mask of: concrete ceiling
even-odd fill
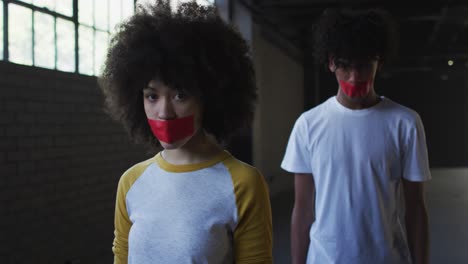
[[[468,1],[430,1],[421,1],[422,4],[416,5],[413,0],[402,1],[336,0],[243,0],[240,1],[252,11],[255,21],[270,32],[274,32],[288,42],[290,46],[297,50],[305,52],[306,43],[311,37],[311,29],[314,22],[324,9],[332,7],[369,8],[382,8],[390,12],[394,17],[399,25],[400,39],[399,57],[395,64],[394,69],[424,69],[428,67],[445,67],[449,59],[454,60],[454,65],[463,65],[468,68]]]

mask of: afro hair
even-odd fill
[[[396,25],[387,12],[381,9],[359,10],[341,9],[343,10],[331,9],[327,9],[319,19],[314,28],[314,54],[319,63],[327,65],[330,58],[340,59],[351,62],[355,62],[378,59],[380,63],[391,61],[396,53],[398,39]],[[338,62],[338,67],[343,66]]]
[[[172,89],[182,90],[199,98],[203,107],[202,126],[206,132],[212,135],[221,143],[225,143],[236,131],[250,126],[253,119],[255,105],[257,97],[257,89],[254,70],[248,43],[242,37],[236,28],[224,22],[214,6],[201,6],[193,2],[183,4],[173,11],[168,1],[158,0],[154,4],[137,7],[137,12],[126,21],[120,24],[111,41],[99,83],[104,95],[106,112],[116,120],[121,122],[134,141],[156,147],[160,145],[150,130],[144,110],[143,101],[143,90],[151,80],[157,79]]]

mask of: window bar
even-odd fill
[[[54,17],[54,69],[57,70],[58,55],[57,38],[57,17]]]
[[[96,59],[96,29],[95,22],[96,24],[95,14],[96,10],[95,5],[95,1],[97,0],[93,0],[93,26],[92,24],[93,32],[93,41],[92,39],[93,47],[93,56],[92,54],[93,62],[92,68],[93,70],[93,75],[96,75],[95,63]]]
[[[79,30],[78,11],[79,13],[78,6],[78,0],[73,0],[73,18],[75,30],[75,73],[79,73]]]
[[[41,12],[52,16],[61,18],[66,20],[73,21],[73,19],[72,17],[61,14],[54,11],[52,11],[46,8],[40,7],[34,6],[36,5],[26,3],[21,1],[13,0],[6,0],[6,2],[13,3],[17,5],[25,7],[30,9],[34,11],[39,11]]]
[[[32,38],[31,40],[32,44],[31,48],[32,58],[32,65],[35,66],[35,44],[36,46],[35,39],[35,11],[31,10],[31,14],[32,18],[31,20],[32,24],[31,23],[32,29],[31,27],[32,33]]]
[[[9,57],[9,52],[8,41],[9,43],[8,34],[8,2],[9,1],[5,0],[3,2],[3,10],[4,14],[3,19],[3,24],[4,28],[2,29],[4,34],[3,38],[3,42],[2,45],[4,46],[3,53],[4,53],[3,56],[4,61],[8,61]]]

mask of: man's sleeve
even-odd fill
[[[306,121],[303,115],[301,115],[296,122],[291,133],[283,160],[280,167],[289,172],[296,173],[311,173],[310,160],[311,160],[310,151],[308,150],[309,142],[308,130]]]
[[[116,200],[115,215],[114,221],[115,229],[114,233],[115,237],[113,243],[112,250],[114,254],[114,264],[126,264],[128,260],[128,236],[131,225],[132,225],[127,212],[126,201],[125,202],[127,192],[129,187],[126,183],[124,177],[121,177],[120,181],[119,181]]]
[[[429,169],[428,155],[425,134],[423,125],[419,115],[416,114],[414,123],[409,129],[407,133],[406,138],[403,155],[402,156],[402,177],[409,181],[426,181],[432,178]]]

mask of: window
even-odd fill
[[[212,5],[214,4],[214,0],[196,0],[196,2],[200,5]],[[171,6],[177,6],[182,3],[189,2],[193,1],[191,0],[170,0],[171,2]]]
[[[182,3],[194,1],[192,0],[170,0],[170,2],[172,9],[174,9],[179,5]],[[194,0],[200,5],[214,5],[214,1],[216,0]],[[136,0],[137,4],[141,4],[146,5],[144,4],[155,2],[152,0]]]
[[[78,43],[79,49],[78,56],[79,62],[79,72],[83,74],[94,75],[98,75],[104,61],[111,35],[118,23],[134,14],[134,0],[78,0],[78,33],[79,39]]]
[[[0,60],[7,60],[15,63],[89,75],[98,75],[102,67],[110,38],[118,23],[134,14],[135,3],[141,3],[154,2],[150,0],[6,0],[0,0]],[[213,5],[215,0],[195,0],[202,5]],[[171,0],[171,5],[175,7],[180,4],[192,0]]]
[[[0,0],[0,59],[10,61],[15,63],[90,75],[98,75],[104,60],[111,34],[117,24],[134,13],[134,0],[8,0]]]
[[[32,10],[18,5],[8,4],[8,10],[9,14],[8,17],[8,32],[15,32],[9,35],[9,44],[8,42],[9,57],[10,61],[20,64],[33,65],[32,38]]]

